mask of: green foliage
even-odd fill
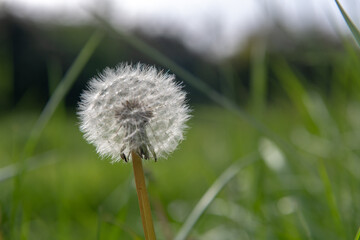
[[[360,209],[356,203],[360,198],[358,190],[359,179],[356,171],[359,162],[355,151],[334,145],[325,147],[320,153],[325,155],[326,172],[315,162],[309,160],[301,165],[293,173],[289,167],[291,159],[286,158],[285,167],[276,171],[265,164],[261,170],[259,161],[241,170],[235,179],[227,183],[192,227],[190,234],[200,239],[210,239],[222,236],[235,240],[239,236],[254,238],[262,237],[272,239],[305,239],[310,235],[314,239],[324,238],[331,239],[339,239],[337,228],[339,223],[344,227],[347,235],[354,235],[358,224],[357,219]],[[42,165],[27,172],[24,181],[23,192],[19,211],[22,216],[22,234],[28,239],[47,239],[55,237],[61,239],[95,238],[97,234],[99,239],[141,239],[142,232],[132,174],[131,165],[123,163],[112,165],[107,161],[99,160],[93,148],[85,142],[77,128],[75,116],[58,116],[51,121],[39,143],[38,153],[54,149],[38,161],[52,161],[46,165]],[[169,230],[174,237],[196,204],[221,173],[232,164],[233,160],[257,149],[258,142],[249,143],[255,132],[231,114],[221,109],[210,107],[194,106],[194,118],[190,123],[191,127],[186,140],[169,160],[161,160],[157,163],[146,162],[145,167],[147,171],[157,234],[160,239],[165,239],[165,232]],[[267,117],[266,123],[283,136],[293,135],[295,143],[300,146],[329,144],[331,139],[313,136],[300,127],[304,124],[290,104],[278,108],[274,106],[264,112]],[[0,182],[2,191],[0,198],[2,220],[1,231],[4,236],[8,233],[8,210],[11,206],[12,179]],[[24,114],[15,113],[5,118],[0,131],[6,134],[15,136],[30,129],[31,125],[23,126],[18,124]],[[255,194],[259,183],[253,178],[258,171],[262,171],[263,179],[263,196],[260,201]],[[2,140],[1,149],[2,156],[11,156],[11,149],[15,143]],[[336,200],[340,222],[332,209]],[[30,122],[35,120],[35,115],[26,115]],[[356,133],[359,129],[349,132],[345,134]],[[357,135],[349,135],[355,141]],[[254,200],[258,201],[257,206],[254,205]],[[325,178],[327,185],[322,185]],[[320,154],[315,151],[310,154]]]

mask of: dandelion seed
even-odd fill
[[[189,110],[185,98],[185,92],[181,90],[181,85],[175,82],[175,76],[158,70],[156,68],[138,63],[137,65],[122,64],[114,69],[106,68],[104,72],[90,81],[88,89],[82,94],[79,106],[79,116],[81,123],[80,128],[87,141],[95,145],[97,151],[101,156],[111,157],[114,163],[122,159],[127,161],[132,159],[131,152],[135,152],[143,159],[152,159],[156,161],[158,157],[165,157],[176,149],[178,143],[184,139],[183,133],[186,128],[186,122],[189,118]]]

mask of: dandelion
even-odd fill
[[[115,163],[121,159],[128,161],[133,150],[143,159],[165,157],[175,150],[178,144],[184,137],[183,132],[186,127],[185,123],[189,118],[189,110],[185,102],[185,94],[182,90],[180,85],[174,82],[175,76],[170,74],[157,71],[155,67],[151,67],[141,64],[134,65],[122,64],[114,69],[107,68],[99,77],[93,78],[89,85],[89,89],[82,94],[79,114],[81,122],[81,130],[88,142],[94,144],[98,153],[102,156],[110,156]]]
[[[138,63],[137,65],[122,64],[114,69],[106,68],[104,72],[90,81],[88,89],[81,96],[79,107],[80,128],[86,140],[95,146],[98,153],[104,157],[110,157],[114,163],[122,159],[126,162],[132,161],[139,200],[140,210],[142,217],[145,235],[146,239],[156,239],[153,231],[150,208],[147,197],[141,159],[152,159],[163,158],[175,150],[180,141],[184,139],[184,131],[186,127],[186,121],[190,118],[189,109],[186,104],[185,93],[182,89],[180,84],[175,82],[175,76],[158,70],[156,68]]]

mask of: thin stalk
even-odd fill
[[[338,7],[352,34],[355,39],[355,40],[359,47],[360,47],[360,32],[359,30],[352,21],[351,19],[346,12],[338,0],[335,0],[336,4]]]
[[[145,237],[146,240],[155,240],[156,238],[153,223],[148,195],[146,188],[144,173],[142,165],[142,160],[138,155],[136,152],[132,151],[131,156],[132,154],[133,167],[136,186],[137,193],[138,197],[140,211]]]
[[[336,225],[335,227],[337,228],[339,235],[341,235],[345,240],[346,238],[346,234],[343,224],[342,226],[342,222],[339,209],[336,202],[335,194],[332,187],[329,176],[326,169],[325,165],[322,159],[320,159],[318,163],[318,172],[319,170],[320,177],[323,183],[327,202],[330,209],[331,214]]]
[[[47,165],[53,164],[59,161],[59,159],[56,159],[52,158],[53,151],[50,151],[24,160],[24,164],[27,171],[29,171],[34,170]],[[18,163],[13,163],[15,164],[8,165],[0,168],[0,183],[16,176],[20,173],[20,167]]]
[[[359,240],[360,238],[360,226],[359,228],[354,240]]]
[[[267,77],[266,70],[267,72],[266,65],[266,43],[262,40],[258,40],[252,49],[251,64],[251,92],[252,102],[253,114],[260,119],[262,118],[263,111],[265,107],[266,103],[266,91]]]
[[[41,113],[31,132],[30,138],[25,147],[25,153],[31,154],[39,138],[42,131],[45,127],[54,113],[57,108],[59,104],[68,92],[87,63],[100,43],[103,37],[103,32],[99,31],[95,31],[84,46],[72,65],[66,73],[64,77],[61,81],[57,86],[54,92]]]

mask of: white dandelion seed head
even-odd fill
[[[125,63],[118,66],[114,69],[107,68],[97,77],[90,80],[88,89],[82,94],[78,113],[80,120],[80,129],[84,134],[85,139],[96,147],[97,152],[104,157],[111,157],[113,162],[131,159],[131,152],[135,151],[141,158],[148,159],[153,157],[156,161],[157,157],[163,158],[175,150],[180,141],[184,140],[184,131],[187,127],[185,123],[190,118],[189,109],[186,103],[185,94],[180,84],[175,82],[175,76],[158,70],[154,67],[142,64],[130,65]]]

